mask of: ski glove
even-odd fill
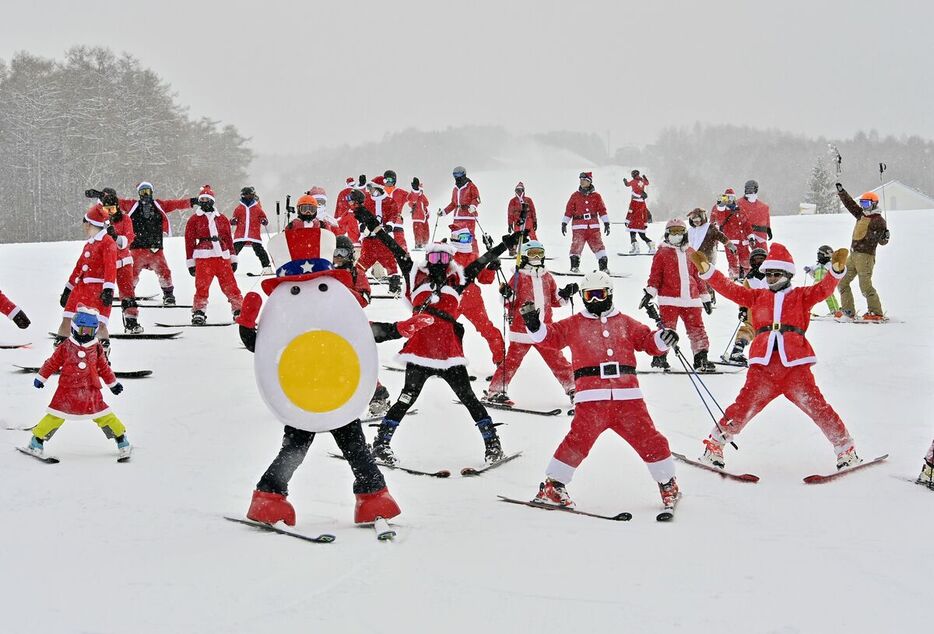
[[[527,328],[531,332],[536,332],[541,329],[540,312],[532,301],[526,301],[520,308],[520,314]]]
[[[24,312],[20,311],[11,319],[20,329],[24,329],[28,328],[31,322]]]
[[[193,208],[197,206],[198,206],[198,198],[194,197],[193,197],[189,199],[190,206]]]
[[[646,290],[642,299],[639,305],[639,309],[644,309],[651,305],[651,303],[654,298],[655,297]]]
[[[561,228],[562,235],[565,236],[567,235],[567,223],[562,223]]]
[[[492,259],[487,266],[488,269],[492,271],[497,271],[501,270],[501,259],[497,258]]]
[[[34,378],[33,386],[38,389],[42,389],[46,386],[45,385],[39,378]]]
[[[232,262],[231,265],[232,271],[235,272],[237,271],[237,266],[238,266],[236,262]]]
[[[570,283],[558,291],[558,296],[565,300],[569,299],[570,297],[579,292],[579,285],[576,283]]]
[[[689,256],[697,269],[701,274],[705,274],[709,270],[710,266],[709,261],[705,255],[698,251],[692,251]]]
[[[509,249],[515,249],[519,244],[522,239],[527,233],[524,231],[516,231],[516,232],[502,236],[502,243]]]
[[[87,189],[84,193],[85,197],[93,199],[99,199],[103,197],[103,193],[101,191],[94,189]]]
[[[884,244],[888,242],[890,239],[890,231],[887,229],[884,231],[880,241],[880,243]]]
[[[511,299],[515,294],[511,286],[505,283],[501,283],[499,287],[499,292],[502,297],[506,300]]]
[[[230,222],[231,226],[236,226],[238,225],[238,221],[236,218],[232,218],[229,222]]]
[[[255,347],[257,332],[254,328],[250,328],[239,324],[239,334],[242,342],[246,348],[251,352],[255,352]]]
[[[123,385],[119,382],[118,382],[114,384],[114,385],[110,387],[110,391],[115,395],[117,395],[121,394],[124,389]]]
[[[267,226],[269,221],[268,222],[268,218],[265,218],[260,221],[262,226]]]
[[[99,296],[104,307],[112,305],[114,296],[114,290],[110,288],[106,288],[101,292]]]
[[[670,348],[676,345],[679,340],[679,336],[674,330],[670,329],[662,329],[660,336],[661,341],[667,345]]]
[[[66,287],[63,291],[60,297],[60,306],[64,308],[66,306],[69,297],[71,293],[71,289]]]
[[[195,277],[196,273],[196,268],[193,266],[187,268],[191,276],[194,277]]]
[[[746,322],[748,319],[748,308],[744,307],[740,307],[738,314],[738,320],[741,322]]]
[[[396,323],[396,329],[402,337],[410,338],[419,330],[435,323],[435,317],[431,315],[423,313],[418,313],[405,320]]]
[[[605,235],[609,236],[610,234],[610,225],[609,223],[605,223],[604,226],[604,231]]]
[[[712,302],[708,301],[706,301],[702,303],[705,313],[709,315],[712,314],[713,306],[712,307]]]
[[[118,235],[114,226],[112,225],[108,225],[106,231],[107,235],[111,237],[114,241],[118,241]]]
[[[839,274],[845,270],[849,252],[847,248],[841,248],[834,251],[831,258],[832,266],[833,271]]]
[[[835,182],[835,187],[838,193],[842,193],[845,191],[843,186],[841,183],[837,182],[836,184]]]

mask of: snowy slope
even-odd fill
[[[745,632],[916,631],[928,623],[934,494],[900,479],[915,476],[932,435],[932,299],[927,280],[934,258],[915,238],[934,230],[932,212],[895,212],[889,216],[894,242],[880,251],[876,282],[887,310],[906,323],[874,327],[814,322],[809,333],[821,362],[814,368],[821,388],[849,425],[863,457],[891,453],[888,463],[824,486],[808,487],[801,477],[833,469],[833,452],[816,427],[791,405],[777,400],[737,439],[741,451],[728,453],[729,467],[761,475],[759,485],[738,484],[679,464],[684,499],[674,524],[657,525],[658,490],[633,451],[611,433],[601,438],[569,489],[581,508],[606,513],[630,510],[635,519],[620,524],[500,504],[496,494],[531,497],[570,420],[494,412],[506,450],[524,450],[524,457],[481,478],[442,481],[389,472],[386,480],[404,510],[397,544],[377,544],[371,531],[352,527],[351,473],[344,463],[325,457],[335,446],[327,434],[318,439],[290,488],[302,531],[336,533],[334,545],[310,545],[224,522],[220,515],[245,512],[253,486],[279,447],[280,428],[267,413],[253,384],[252,361],[233,329],[187,330],[177,342],[114,342],[113,364],[118,369],[152,368],[153,379],[129,382],[120,398],[107,395],[137,448],[132,463],[116,465],[112,446],[90,422],[68,422],[48,445],[63,463],[48,467],[12,451],[28,434],[0,430],[0,632],[482,632],[535,631]],[[57,326],[59,292],[78,249],[75,242],[38,245],[5,245],[0,251],[1,288],[27,309],[35,325],[24,333],[0,319],[0,342],[31,340],[32,350],[0,351],[1,364],[39,364],[52,348],[44,332]],[[482,440],[444,384],[433,380],[393,441],[398,456],[416,466],[458,469],[482,460]],[[695,455],[711,425],[685,376],[639,377],[651,412],[674,449]],[[790,246],[801,268],[823,243],[847,246],[853,220],[842,216],[776,218],[775,236]],[[26,425],[40,419],[52,390],[35,391],[28,376],[0,370],[0,419]],[[509,393],[522,406],[564,406],[566,398],[537,355],[529,354]],[[559,218],[576,173],[548,186],[551,175],[541,171],[525,182],[548,218]],[[634,273],[615,287],[619,307],[634,313],[651,259],[610,258],[613,269]],[[497,235],[516,174],[475,174]],[[735,325],[735,308],[724,301],[708,322],[713,351],[719,355]],[[491,367],[486,346],[468,326],[467,346],[480,390]],[[193,283],[183,266],[182,243],[174,238],[168,244],[180,301],[190,299]],[[735,396],[744,378],[740,375],[705,379],[724,407]],[[550,225],[542,236],[563,269],[568,242]],[[143,309],[141,321],[186,320],[189,311]],[[378,320],[406,314],[394,302],[380,301],[368,312]],[[229,310],[218,293],[208,318],[227,319]],[[385,372],[383,379],[397,395],[403,375]],[[390,363],[399,343],[380,344],[383,360]],[[140,291],[157,292],[155,278],[145,276]],[[597,170],[597,187],[608,190],[611,177]],[[610,237],[611,253],[622,249],[624,237]],[[625,190],[611,212],[621,220]],[[246,252],[241,271],[259,269]],[[493,313],[495,292],[484,289]]]

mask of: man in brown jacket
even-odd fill
[[[846,265],[846,273],[839,284],[841,299],[841,309],[834,314],[838,320],[852,320],[855,316],[854,297],[849,285],[858,275],[860,291],[867,301],[868,312],[860,319],[872,321],[884,321],[884,317],[880,298],[872,283],[872,275],[875,263],[876,246],[888,244],[890,233],[878,207],[879,196],[873,192],[866,192],[860,198],[858,203],[846,192],[841,183],[835,183],[839,197],[846,208],[857,220],[852,236],[851,250]]]

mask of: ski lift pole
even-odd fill
[[[885,219],[886,217],[887,206],[885,199],[885,186],[884,182],[883,175],[887,168],[886,164],[880,161],[879,166],[879,172],[880,186],[882,191],[883,205],[883,215]]]

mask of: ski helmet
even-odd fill
[[[640,171],[637,169],[633,169],[631,172],[632,179],[633,178],[638,178],[640,175]]]
[[[823,265],[824,265],[830,262],[832,257],[833,252],[833,248],[828,245],[822,245],[817,252],[817,263]]]
[[[745,182],[744,188],[744,192],[746,195],[758,193],[759,188],[759,184],[756,180],[750,179]]]
[[[303,194],[296,202],[295,208],[298,216],[304,220],[310,220],[315,218],[317,214],[317,202],[315,198],[308,194]]]
[[[879,197],[874,191],[869,191],[862,194],[859,198],[859,205],[865,210],[873,210],[878,207]]]
[[[672,218],[666,223],[664,237],[664,241],[669,244],[675,246],[681,245],[685,241],[687,230],[687,226],[683,219],[677,218]]]
[[[581,297],[588,312],[598,316],[611,310],[613,303],[613,283],[609,275],[603,271],[592,271],[585,275],[580,286]]]
[[[455,250],[453,246],[443,242],[434,242],[426,246],[426,260],[429,276],[437,283],[442,283],[447,276],[448,269],[454,258]]]
[[[75,340],[82,344],[88,343],[96,337],[99,326],[99,314],[97,310],[79,305],[76,310],[71,322],[71,332]]]
[[[752,272],[758,272],[761,265],[769,255],[764,248],[756,247],[750,251],[749,260],[749,265]]]
[[[355,253],[352,241],[347,235],[341,235],[336,238],[335,248],[333,256],[333,261],[336,268],[352,268],[354,264],[354,259]],[[341,258],[341,264],[337,263],[338,258]]]
[[[414,191],[417,191],[421,189],[421,183],[419,178],[418,177],[414,177],[411,183],[411,186]]]
[[[462,178],[466,177],[466,168],[462,166],[456,166],[452,171],[452,175],[456,178]]]
[[[395,171],[391,170],[386,170],[383,175],[384,180],[386,185],[391,186],[395,186],[397,181],[397,175]]]
[[[707,212],[703,209],[698,207],[688,212],[687,217],[691,225],[696,227],[703,225],[707,222]]]
[[[540,268],[544,267],[545,259],[545,248],[543,244],[536,240],[529,240],[523,244],[519,264],[520,268],[527,266],[531,266],[535,268]]]
[[[148,197],[152,198],[154,190],[152,183],[147,181],[143,181],[137,184],[137,188],[138,194],[140,198]]]
[[[256,194],[255,189],[251,186],[244,186],[241,190],[240,194],[241,198],[247,199],[251,199],[255,198]]]

